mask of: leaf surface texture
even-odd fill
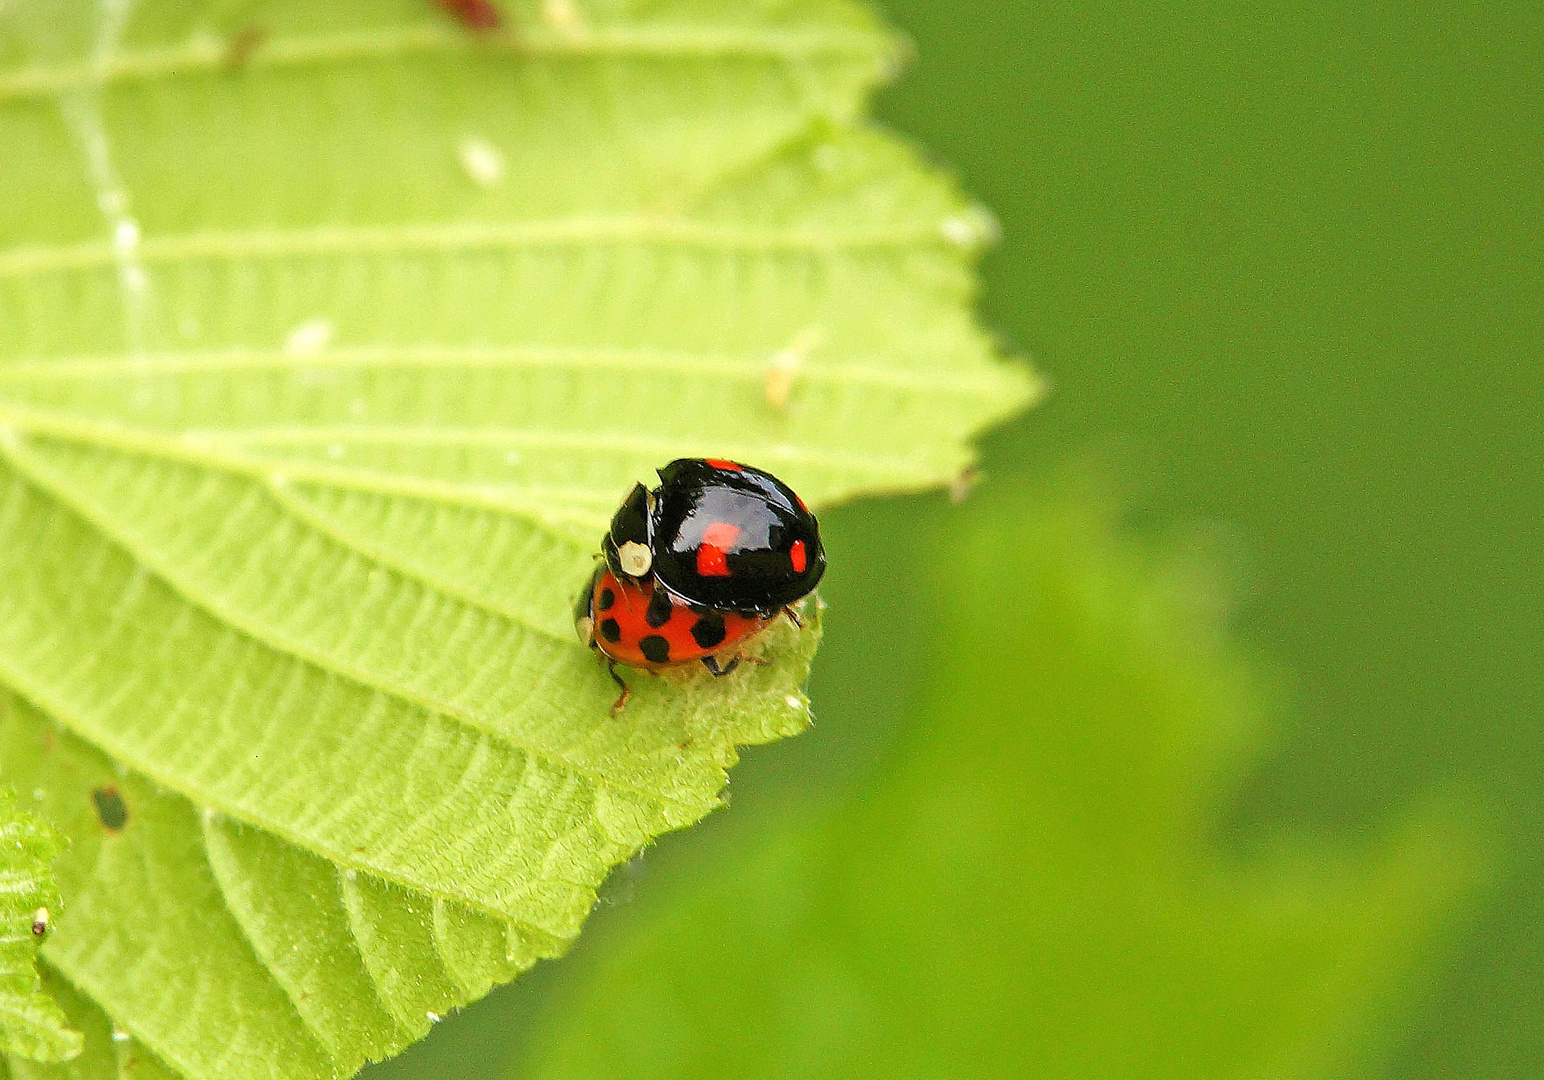
[[[809,722],[802,688],[820,629],[777,626],[733,678],[634,676],[635,701],[613,719],[611,682],[573,636],[570,613],[608,513],[629,485],[676,455],[732,456],[774,470],[818,508],[859,494],[934,486],[969,463],[971,435],[1034,398],[1034,377],[1004,362],[971,317],[972,262],[991,222],[904,144],[864,123],[865,95],[893,69],[900,46],[864,7],[834,0],[775,3],[505,3],[505,27],[478,36],[419,0],[234,3],[12,0],[0,16],[0,206],[0,337],[0,774],[73,840],[58,866],[67,908],[43,951],[46,981],[86,1042],[66,1067],[8,1062],[12,1076],[342,1077],[419,1039],[435,1021],[573,940],[607,872],[662,832],[690,825],[717,806],[738,746],[795,734]]]

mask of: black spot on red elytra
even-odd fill
[[[701,616],[691,627],[691,635],[699,647],[706,649],[714,648],[724,641],[727,633],[725,622],[721,614],[711,613]]]
[[[660,628],[670,621],[673,611],[673,604],[668,593],[664,589],[656,587],[651,597],[645,613],[645,620],[650,627]]]
[[[129,817],[129,810],[122,796],[114,786],[108,785],[92,790],[91,797],[98,819],[103,828],[114,833],[121,831],[125,826]]]
[[[597,606],[598,610],[603,611],[609,610],[614,604],[616,599],[614,591],[610,587],[605,587],[600,590],[597,602]]]
[[[660,664],[669,663],[670,651],[669,643],[664,637],[657,635],[649,635],[642,638],[639,642],[639,650],[650,663]]]
[[[615,618],[606,618],[599,625],[599,632],[606,641],[614,643],[620,640],[621,634],[620,626]]]

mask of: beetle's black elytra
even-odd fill
[[[814,590],[824,572],[825,558],[815,517],[788,486],[762,470],[719,459],[679,459],[658,470],[662,482],[652,493],[636,484],[614,516],[602,546],[609,566],[619,577],[626,572],[619,553],[624,544],[641,544],[650,554],[648,574],[682,603],[763,616],[772,614]]]

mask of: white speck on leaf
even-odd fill
[[[206,60],[220,58],[225,55],[226,44],[224,39],[207,26],[199,26],[189,35],[186,46],[189,52]]]
[[[575,0],[543,0],[542,9],[542,17],[547,24],[555,29],[569,33],[576,33],[585,29],[583,17]]]
[[[502,180],[505,172],[503,156],[495,146],[483,139],[475,137],[468,137],[462,141],[458,149],[459,160],[468,177],[479,186],[486,188],[496,187]]]
[[[314,354],[324,349],[331,343],[334,332],[333,323],[324,319],[313,319],[302,323],[293,328],[285,340],[285,352],[293,356],[301,356]]]
[[[983,244],[994,243],[1001,236],[1001,229],[996,219],[985,207],[974,206],[961,213],[945,218],[940,224],[940,232],[947,241],[961,247],[972,247]]]
[[[764,386],[764,394],[768,404],[779,410],[786,408],[798,374],[806,359],[824,340],[824,332],[818,327],[808,327],[797,334],[789,344],[771,357]]]
[[[136,218],[124,216],[118,221],[114,230],[114,240],[116,245],[120,250],[127,251],[134,249],[139,245],[141,238],[141,231]]]

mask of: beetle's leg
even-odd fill
[[[716,677],[722,677],[729,674],[739,665],[741,658],[737,656],[730,660],[727,665],[720,666],[716,657],[710,654],[702,657],[701,661],[708,671]]]
[[[631,693],[629,686],[616,671],[616,661],[608,657],[606,662],[609,675],[620,689],[621,693],[611,707],[612,715],[618,714],[628,701]]]
[[[805,627],[803,621],[790,604],[783,607],[782,612],[797,629],[801,630]]]

